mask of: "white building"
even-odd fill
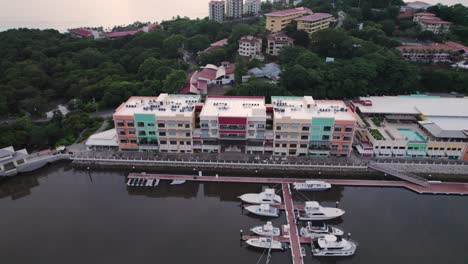
[[[278,56],[280,51],[284,47],[293,46],[294,39],[290,38],[290,37],[283,33],[279,32],[280,33],[274,33],[268,36],[268,42],[267,49],[266,53],[272,56]]]
[[[230,18],[242,18],[243,12],[243,0],[226,0],[226,16]]]
[[[220,23],[224,21],[225,11],[225,2],[221,0],[222,1],[214,1],[214,0],[209,2],[209,20],[214,21]]]
[[[249,58],[263,60],[262,49],[262,40],[263,39],[252,36],[243,36],[239,41],[239,47],[238,51],[239,55],[246,57],[251,57]]]
[[[243,9],[244,14],[252,15],[256,15],[260,12],[261,8],[261,0],[246,0],[244,4],[244,11]]]

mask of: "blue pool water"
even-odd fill
[[[405,137],[409,139],[407,140],[414,141],[425,141],[425,138],[419,133],[418,132],[411,129],[407,129],[401,128],[397,130]]]

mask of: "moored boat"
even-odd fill
[[[251,231],[256,234],[262,236],[271,237],[276,236],[280,236],[280,228],[276,227],[275,228],[269,220],[265,225],[259,226],[258,226],[251,228]]]
[[[331,184],[323,181],[314,181],[311,180],[307,181],[299,183],[293,183],[293,188],[298,191],[321,191],[326,190],[331,188]]]
[[[318,202],[314,201],[307,201],[305,204],[304,211],[302,211],[298,212],[298,219],[301,220],[312,221],[316,220],[320,221],[323,220],[327,220],[340,217],[341,216],[345,213],[345,211],[339,208],[329,207],[322,207]]]
[[[246,240],[246,243],[251,246],[256,248],[273,249],[283,250],[283,244],[279,241],[273,239],[269,237],[260,237],[256,238],[253,238]]]
[[[313,256],[350,256],[354,254],[357,247],[358,243],[349,239],[345,239],[341,236],[327,235],[311,243],[312,251]]]
[[[251,213],[257,215],[261,216],[278,217],[279,215],[279,210],[276,208],[272,207],[268,204],[261,204],[259,205],[254,205],[246,206],[245,209]]]
[[[326,235],[330,235],[341,236],[345,233],[342,230],[332,226],[330,226],[324,223],[322,223],[319,225],[315,225],[311,222],[307,222],[306,226],[301,228],[300,230],[300,234],[302,237],[311,238],[320,238],[325,236]]]
[[[273,189],[265,189],[265,191],[260,193],[252,193],[244,194],[238,197],[243,201],[243,202],[253,204],[281,204],[282,200],[280,196],[275,194],[275,190]]]

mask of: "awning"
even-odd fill
[[[445,156],[445,152],[444,151],[436,150],[430,150],[426,152],[428,153],[427,154],[430,156],[443,157]]]
[[[406,154],[406,150],[402,149],[393,149],[392,151],[394,155],[401,156],[405,155]]]
[[[426,152],[424,151],[418,151],[412,150],[408,150],[407,153],[410,156],[425,156],[426,154]]]
[[[462,156],[462,153],[458,151],[447,151],[445,152],[447,156]]]
[[[364,148],[360,145],[357,145],[356,148],[359,154],[374,154],[374,151],[370,149],[366,150],[367,149],[362,149]]]

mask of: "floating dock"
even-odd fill
[[[405,188],[420,194],[436,194],[459,195],[468,195],[468,183],[440,182],[429,182],[424,186],[423,186],[406,181],[392,181],[370,180],[349,180],[327,179],[321,179],[333,185],[346,186],[382,187],[396,187]],[[208,182],[228,182],[249,183],[272,184],[278,184],[300,182],[304,182],[307,180],[303,178],[279,178],[257,177],[231,177],[219,176],[221,177],[209,176],[177,175],[161,174],[132,173],[127,178],[141,178],[167,180],[182,180]]]

